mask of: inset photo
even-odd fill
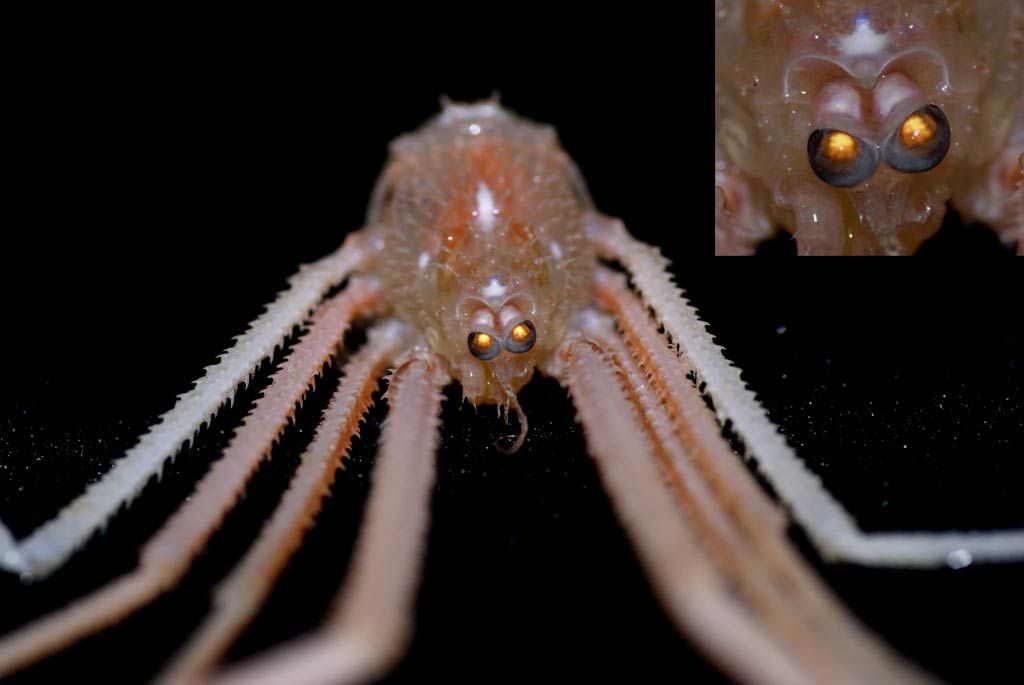
[[[913,255],[979,256],[1024,255],[1024,1],[982,0],[975,2],[850,2],[799,0],[715,0],[715,255]]]

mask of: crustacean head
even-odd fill
[[[724,72],[738,83],[740,96],[753,110],[751,125],[733,136],[719,136],[726,153],[748,173],[765,180],[776,218],[795,235],[801,254],[877,253],[898,254],[912,252],[940,227],[958,162],[980,151],[967,150],[977,118],[977,97],[987,81],[977,51],[958,50],[961,43],[979,44],[981,29],[969,5],[909,1],[905,2],[773,1],[751,0],[746,4],[744,57]]]
[[[593,263],[592,248],[587,244],[583,219],[588,199],[572,163],[557,142],[553,129],[521,119],[492,101],[469,104],[445,103],[442,113],[413,134],[398,139],[391,148],[392,159],[378,186],[379,209],[371,209],[371,220],[382,223],[392,261],[384,271],[399,316],[418,325],[428,344],[447,360],[467,402],[516,409],[522,425],[526,422],[515,395],[560,343],[568,319],[582,297]]]

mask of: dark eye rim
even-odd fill
[[[948,120],[941,108],[933,104],[927,104],[915,110],[902,119],[886,140],[882,152],[883,157],[887,165],[896,170],[906,173],[918,173],[930,170],[938,165],[945,157],[949,149],[951,137],[951,133]],[[906,150],[900,142],[898,137],[900,129],[907,118],[924,111],[938,123],[938,135],[925,154],[916,154]]]
[[[850,187],[858,185],[872,176],[877,168],[880,161],[878,145],[841,129],[821,128],[812,132],[808,138],[807,151],[809,163],[816,176],[826,183],[835,187]],[[834,132],[843,133],[854,139],[858,143],[859,152],[856,159],[846,165],[828,167],[834,163],[820,156],[821,141],[826,135]]]
[[[502,347],[502,340],[498,337],[487,331],[473,331],[469,333],[467,340],[467,346],[472,356],[483,361],[488,361],[493,359],[500,354]],[[482,334],[489,335],[493,343],[489,350],[481,350],[475,344],[476,337]]]
[[[529,320],[524,319],[518,322],[511,327],[505,337],[504,343],[504,347],[511,352],[516,353],[523,353],[529,351],[534,346],[537,336],[536,329],[533,323]],[[511,339],[513,329],[519,325],[525,325],[530,331],[530,335],[526,342],[519,343]]]

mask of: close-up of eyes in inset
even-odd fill
[[[766,0],[715,1],[715,255],[1024,255],[1024,79],[1018,77],[1024,61],[1018,38],[1024,30],[1024,1],[859,3]]]

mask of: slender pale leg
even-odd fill
[[[608,494],[645,568],[654,590],[676,625],[721,668],[742,682],[777,683],[811,683],[816,679],[760,627],[755,617],[733,596],[721,581],[692,530],[686,524],[670,490],[665,486],[647,436],[622,387],[617,367],[593,342],[576,340],[564,344],[561,354],[565,363],[561,374],[573,397],[591,455],[595,460]]]
[[[308,334],[299,341],[220,459],[203,479],[192,497],[143,548],[138,569],[76,601],[66,608],[20,629],[0,640],[0,677],[26,666],[89,634],[115,623],[176,583],[234,503],[262,458],[268,454],[292,413],[356,316],[372,311],[378,300],[376,288],[354,278],[350,286],[318,309]]]
[[[614,313],[635,361],[647,374],[633,382],[645,413],[655,417],[664,414],[668,423],[674,423],[678,436],[657,437],[673,457],[662,461],[672,482],[677,481],[695,500],[688,510],[697,522],[706,517],[714,521],[726,516],[726,531],[719,525],[709,534],[714,548],[725,547],[716,557],[724,573],[766,621],[807,658],[878,683],[923,680],[927,677],[912,668],[863,628],[849,615],[796,553],[787,537],[784,520],[729,448],[707,406],[685,374],[685,365],[655,328],[643,306],[627,288],[620,275],[601,270],[595,281],[596,298]],[[827,681],[836,682],[839,675],[829,671]],[[672,449],[674,441],[684,454]],[[704,490],[708,496],[696,496]]]
[[[601,257],[618,261],[628,269],[638,293],[675,344],[683,350],[686,359],[714,401],[721,420],[729,419],[736,434],[742,439],[749,456],[757,456],[759,470],[778,493],[821,554],[829,560],[854,562],[873,566],[934,567],[967,557],[975,561],[1011,561],[1024,559],[1024,530],[931,533],[864,533],[786,443],[740,375],[740,371],[728,361],[667,270],[667,261],[656,249],[632,238],[619,221],[594,217],[592,231]]]
[[[211,668],[223,655],[237,636],[254,617],[286,564],[301,542],[306,530],[310,528],[340,464],[358,430],[359,423],[372,401],[372,394],[387,367],[407,342],[407,330],[394,320],[370,329],[367,344],[358,351],[345,366],[342,379],[327,408],[313,440],[302,456],[300,464],[271,520],[262,531],[259,539],[232,573],[214,591],[214,606],[211,613],[168,668],[161,679],[165,682],[191,681]]]
[[[220,358],[217,363],[207,368],[192,390],[181,395],[176,403],[114,466],[101,480],[91,485],[52,520],[41,526],[24,539],[6,549],[0,539],[0,568],[41,579],[58,568],[124,505],[136,497],[151,478],[160,473],[166,460],[173,457],[223,405],[233,397],[239,385],[248,382],[255,370],[309,314],[330,288],[340,283],[354,271],[368,263],[376,249],[372,231],[366,229],[350,235],[338,251],[316,262],[302,267],[289,281],[289,288],[281,293]]]
[[[431,494],[435,478],[435,452],[437,448],[441,391],[448,379],[436,357],[423,353],[402,364],[391,376],[388,393],[389,413],[384,427],[365,522],[361,531],[351,569],[334,610],[324,626],[314,635],[284,646],[236,666],[215,678],[218,683],[236,683],[245,685],[366,682],[382,675],[403,654],[411,634],[414,603],[420,576],[430,512]]]
[[[16,549],[16,543],[8,528],[0,521],[0,559],[5,558],[8,554]]]
[[[772,587],[770,576],[763,574],[745,539],[704,480],[677,435],[666,407],[625,347],[609,326],[589,326],[583,332],[610,353],[610,358],[623,376],[626,395],[635,408],[663,473],[682,506],[682,514],[712,558],[726,583],[739,594],[764,623],[764,628],[786,645],[817,680],[835,683],[844,682],[843,667],[801,619],[800,612],[786,601],[777,588]]]

